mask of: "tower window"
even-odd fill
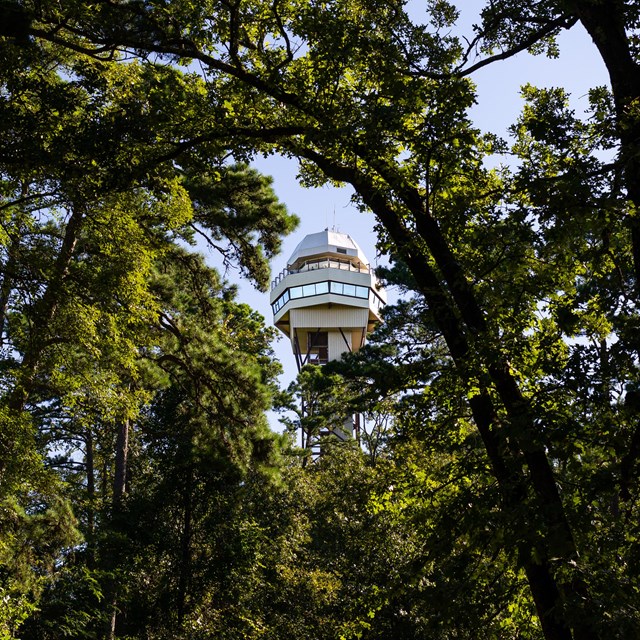
[[[343,254],[347,255],[347,249],[339,247],[337,247],[337,252]]]
[[[307,341],[308,363],[320,365],[328,363],[328,332],[324,331],[319,331],[317,332],[309,332],[307,335]]]

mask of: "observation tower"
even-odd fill
[[[290,340],[299,371],[306,364],[322,365],[342,357],[342,353],[358,351],[365,343],[367,334],[380,319],[381,308],[386,304],[386,294],[377,281],[365,255],[355,241],[348,234],[326,229],[306,236],[298,245],[289,259],[286,268],[272,281],[270,299],[274,316],[274,323]],[[343,429],[333,429],[334,434],[339,436],[344,431],[352,432],[358,429],[358,420],[356,416],[350,425],[345,424]]]

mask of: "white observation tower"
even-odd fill
[[[306,364],[324,365],[329,361],[339,359],[343,353],[356,351],[364,345],[366,336],[380,319],[380,310],[386,303],[386,293],[379,285],[364,253],[349,235],[333,230],[326,229],[306,236],[295,249],[282,273],[272,282],[270,299],[274,316],[274,323],[290,340],[299,370]],[[345,427],[350,431],[358,424]],[[338,436],[340,430],[333,430]]]

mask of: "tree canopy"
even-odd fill
[[[203,234],[212,246],[228,238],[227,252],[262,287],[269,277],[264,263],[293,222],[269,191],[268,182],[241,164],[257,154],[279,153],[298,160],[303,185],[351,184],[355,205],[376,215],[380,248],[395,264],[386,277],[402,283],[411,299],[390,317],[391,348],[372,349],[351,375],[372,381],[371,403],[389,399],[396,429],[387,453],[396,480],[361,497],[362,518],[385,515],[391,524],[382,528],[414,561],[391,581],[351,591],[341,551],[349,556],[349,527],[338,527],[344,546],[327,549],[321,586],[309,568],[310,609],[343,637],[377,637],[376,624],[399,637],[402,618],[408,637],[474,637],[480,624],[494,637],[543,637],[550,640],[632,637],[638,630],[638,537],[640,220],[638,4],[624,0],[489,1],[466,40],[455,34],[458,9],[446,1],[427,2],[419,18],[401,1],[316,0],[139,2],[5,2],[1,9],[11,19],[3,29],[2,102],[3,247],[2,313],[5,403],[0,474],[14,504],[24,481],[57,495],[36,453],[58,451],[54,433],[83,432],[86,459],[97,437],[116,446],[109,543],[122,534],[128,439],[138,424],[161,431],[155,444],[170,456],[186,486],[175,491],[183,556],[165,560],[180,567],[171,605],[179,624],[211,606],[194,584],[200,574],[193,555],[197,525],[208,518],[196,505],[196,487],[208,484],[193,445],[224,450],[246,473],[248,452],[272,451],[257,415],[266,407],[274,374],[265,331],[247,309],[233,306],[231,293],[174,245]],[[505,140],[476,128],[468,113],[476,98],[473,73],[523,51],[560,56],[555,36],[579,23],[588,31],[610,74],[610,88],[593,87],[588,117],[575,115],[562,88],[523,87],[526,106]],[[123,567],[104,564],[104,595],[112,614],[104,617],[111,637],[126,626],[123,590],[114,578]],[[252,514],[239,525],[251,553],[262,554],[260,517]],[[270,627],[247,608],[237,618],[257,627],[233,632],[248,637]],[[73,517],[61,507],[56,512],[65,545],[73,545]],[[346,622],[334,598],[342,589],[358,612]],[[168,424],[183,424],[179,439],[161,446]],[[213,637],[222,606],[210,614],[203,637]],[[29,593],[21,572],[6,589]],[[18,469],[8,461],[31,452],[31,464]],[[228,469],[219,481],[244,494]],[[275,560],[275,574],[299,580]],[[6,625],[28,614],[27,603]],[[452,594],[470,606],[451,606]],[[149,484],[147,501],[161,495]],[[51,437],[44,450],[34,438]]]

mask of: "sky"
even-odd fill
[[[588,109],[588,88],[600,85],[608,85],[608,76],[596,49],[588,35],[579,24],[559,37],[560,57],[552,60],[523,52],[511,59],[495,63],[476,72],[472,77],[477,86],[478,104],[471,110],[471,117],[481,130],[507,137],[507,127],[515,122],[523,105],[519,87],[528,83],[538,87],[562,86],[571,93],[571,104],[578,114]],[[377,265],[373,214],[359,213],[350,201],[352,191],[348,188],[327,187],[308,189],[299,186],[296,179],[297,161],[275,156],[264,159],[257,159],[253,165],[262,172],[272,176],[275,192],[288,209],[299,216],[300,224],[297,230],[284,240],[282,253],[272,261],[272,277],[276,276],[286,265],[288,259],[296,246],[305,235],[333,227],[352,236],[373,265]],[[239,285],[239,300],[249,304],[263,315],[269,324],[273,319],[268,294],[257,291],[248,281],[240,279],[237,273],[227,272],[227,278]],[[284,336],[275,346],[275,352],[284,369],[281,386],[286,386],[298,373],[289,341]],[[477,19],[479,8],[484,4],[476,0],[462,0],[458,3],[461,10],[461,33],[471,34],[471,24]],[[414,19],[420,19],[420,6],[427,2],[412,0],[410,4]],[[277,426],[277,420],[270,416],[271,426]],[[391,290],[390,301],[395,296]]]

